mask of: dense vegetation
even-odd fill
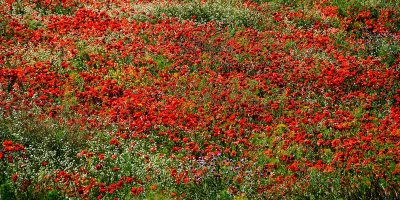
[[[151,1],[117,0],[0,0],[0,157],[0,199],[249,199],[400,199],[400,2],[395,0],[334,0],[330,1],[296,0],[213,0]]]

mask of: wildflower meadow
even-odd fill
[[[59,199],[190,199],[208,200],[219,199],[244,200],[269,199],[400,199],[400,2],[395,0],[89,0],[0,0],[0,200]]]

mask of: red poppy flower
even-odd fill
[[[131,191],[134,196],[137,196],[144,191],[143,187],[137,187],[139,188],[133,187],[132,186]]]

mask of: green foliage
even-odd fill
[[[156,16],[160,17],[163,13],[164,14],[171,17],[176,17],[182,20],[189,20],[193,19],[196,23],[206,23],[211,21],[215,21],[219,23],[224,26],[228,25],[233,26],[242,26],[255,28],[259,28],[260,19],[258,17],[259,15],[255,12],[248,9],[235,7],[234,5],[225,5],[221,3],[206,3],[194,2],[196,3],[191,3],[161,7],[156,8]]]
[[[44,3],[42,2],[44,1],[38,1],[34,4],[36,4],[34,8],[35,10],[44,15],[54,14],[59,15],[70,15],[74,13],[79,7],[79,5],[74,6],[76,7],[68,6],[63,6],[63,3],[59,1],[52,5],[51,6]]]
[[[73,66],[80,71],[85,71],[89,69],[89,66],[85,63],[91,60],[90,59],[90,58],[85,47],[86,44],[84,43],[80,44],[80,42],[77,46],[78,53],[70,61],[72,66]]]
[[[50,200],[61,200],[66,199],[59,193],[61,192],[54,190],[49,191],[47,194],[47,198],[45,199]]]
[[[0,23],[0,35],[3,35],[1,36],[5,35],[8,21],[3,14],[0,14],[0,18],[4,20],[1,20]]]
[[[329,4],[332,5],[337,6],[339,9],[339,13],[343,16],[347,16],[355,14],[355,13],[348,12],[352,9],[356,10],[369,9],[373,10],[377,7],[382,8],[395,8],[400,5],[399,1],[393,0],[370,0],[366,1],[362,0],[332,0],[334,1],[329,1]]]
[[[385,63],[388,67],[392,67],[398,58],[400,54],[400,44],[393,36],[380,34],[370,34],[368,35],[362,37],[362,38],[364,42],[363,44],[365,47],[363,51],[359,51],[358,54],[363,57],[370,56],[379,57],[383,63]]]
[[[387,188],[384,180],[371,177],[360,178],[356,175],[355,178],[350,178],[350,173],[343,171],[328,173],[323,173],[313,169],[306,181],[299,183],[297,188],[294,190],[290,199],[360,199],[397,199],[398,195],[397,192],[399,188]]]
[[[2,180],[0,183],[0,199],[9,200],[17,198],[15,196],[15,192],[12,185],[11,184],[11,183],[6,182]]]
[[[29,20],[25,23],[27,23],[29,29],[34,30],[36,30],[43,26],[41,23],[35,20]]]
[[[184,185],[182,188],[178,188],[187,195],[188,198],[193,199],[199,200],[204,199],[222,199],[224,200],[233,199],[233,195],[230,194],[227,190],[228,184],[220,179],[219,177],[209,177],[198,184],[190,183],[192,184]]]
[[[399,57],[400,55],[400,44],[396,42],[390,41],[382,41],[382,43],[378,51],[378,55],[382,58],[384,63],[389,67],[393,66],[393,65]]]
[[[15,117],[4,117],[0,122],[0,130],[3,130],[3,139],[9,139],[16,138],[19,142],[34,145],[32,146],[38,145],[45,148],[56,152],[56,155],[64,154],[62,146],[69,145],[78,147],[82,147],[86,146],[85,142],[82,138],[86,133],[76,130],[72,131],[73,127],[68,127],[68,129],[65,125],[57,124],[51,120],[44,120],[39,123],[30,119],[25,116],[20,116],[19,117],[17,113]],[[57,152],[60,150],[62,152]]]

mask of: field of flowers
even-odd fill
[[[400,2],[396,0],[292,0],[178,0],[174,1],[96,0],[0,0],[0,199],[243,199],[400,199]]]

